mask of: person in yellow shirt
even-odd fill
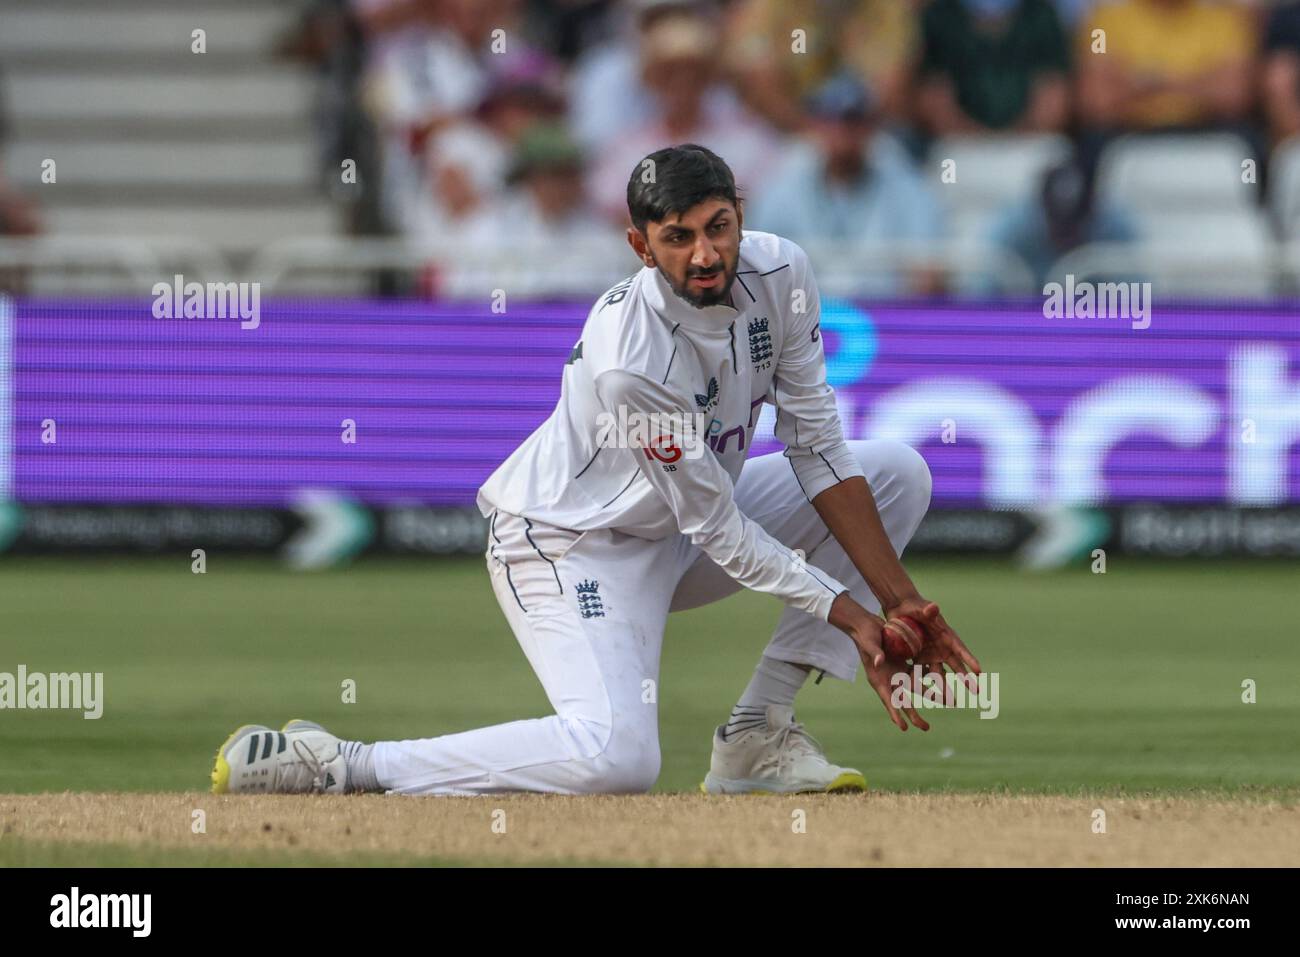
[[[1245,121],[1252,104],[1252,73],[1257,41],[1251,14],[1238,4],[1203,0],[1125,0],[1101,4],[1079,20],[1077,38],[1078,112],[1085,127],[1134,131],[1233,125]]]

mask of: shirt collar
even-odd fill
[[[645,284],[645,299],[650,308],[670,322],[696,332],[706,333],[727,334],[730,327],[744,311],[725,304],[696,308],[677,295],[658,268],[648,266],[643,268],[650,273]],[[734,302],[739,281],[733,279],[732,296]]]

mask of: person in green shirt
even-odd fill
[[[922,49],[918,72],[916,96],[917,119],[925,132],[932,136],[998,131],[1017,132],[1058,132],[1065,127],[1069,113],[1069,45],[1057,13],[1049,0],[934,0],[921,14]]]

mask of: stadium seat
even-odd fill
[[[1031,195],[1044,170],[1070,153],[1070,143],[1064,136],[1048,135],[966,136],[947,137],[934,142],[928,155],[926,172],[938,186],[937,193],[946,205],[954,239],[963,242],[983,242],[993,219],[1004,208]],[[945,159],[954,161],[955,182],[945,183],[941,178]]]
[[[1239,209],[1256,206],[1258,186],[1255,182],[1243,182],[1243,160],[1255,158],[1244,140],[1232,134],[1189,134],[1158,136],[1125,136],[1107,146],[1099,163],[1097,193],[1125,209],[1160,213],[1193,209],[1205,211]]]
[[[1054,277],[1070,272],[1082,280],[1109,276],[1152,280],[1156,294],[1163,297],[1222,296],[1258,298],[1274,293],[1276,282],[1272,269],[1275,244],[1264,212],[1254,209],[1203,213],[1189,210],[1137,217],[1144,239],[1134,246],[1098,245],[1081,247],[1061,259],[1053,269]]]
[[[38,200],[46,227],[61,234],[162,239],[170,235],[184,235],[241,256],[272,239],[339,232],[339,212],[319,187],[317,135],[311,120],[317,82],[311,71],[274,58],[276,39],[295,19],[293,5],[201,0],[182,11],[164,0],[123,0],[102,11],[88,6],[7,5],[0,43],[9,126],[4,167],[16,187]],[[57,188],[41,180],[46,159],[56,161]],[[192,51],[192,30],[206,30],[206,53]]]
[[[1284,240],[1300,239],[1300,136],[1286,139],[1276,147],[1271,156],[1267,196],[1269,209],[1279,236]]]
[[[1145,242],[1167,248],[1187,248],[1211,252],[1264,254],[1272,240],[1271,230],[1265,213],[1257,208],[1196,210],[1191,203],[1187,208],[1173,210],[1134,210],[1134,216]]]
[[[1097,197],[1131,213],[1152,256],[1149,272],[1161,294],[1183,296],[1206,294],[1265,296],[1273,289],[1272,265],[1273,229],[1258,202],[1258,183],[1243,181],[1243,161],[1254,158],[1249,146],[1236,135],[1215,133],[1123,137],[1110,144],[1099,159]]]

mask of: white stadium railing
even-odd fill
[[[439,294],[454,297],[489,295],[498,288],[518,297],[596,295],[637,269],[637,261],[618,237],[596,243],[535,246],[466,247],[452,242],[432,244],[396,238],[304,237],[275,240],[260,248],[238,268],[216,246],[190,237],[99,237],[54,235],[34,238],[0,238],[0,270],[18,270],[26,277],[21,289],[39,294],[65,292],[145,293],[158,281],[170,282],[178,272],[188,281],[211,282],[247,281],[260,283],[264,295],[365,290],[379,272],[401,273],[411,280],[428,279]],[[845,297],[865,294],[906,295],[912,274],[935,273],[948,276],[958,287],[1021,294],[1034,290],[1033,275],[1019,258],[1000,249],[953,243],[882,243],[860,244],[824,243],[807,245],[822,294]]]
[[[263,295],[367,293],[380,273],[399,274],[410,291],[430,290],[450,298],[478,298],[500,289],[517,298],[594,296],[634,271],[637,261],[620,241],[539,247],[470,248],[447,242],[431,244],[395,238],[303,237],[271,241],[237,264],[217,246],[189,236],[111,237],[50,235],[32,238],[0,237],[0,287],[28,294],[148,294],[155,284],[182,274],[186,282],[258,282]],[[1077,280],[1151,280],[1155,296],[1255,298],[1295,295],[1300,288],[1300,245],[1299,241],[1248,248],[1181,244],[1089,244],[1064,255],[1050,269],[1049,282],[1071,275]],[[1026,263],[1011,253],[989,245],[937,243],[806,244],[822,294],[837,297],[871,296],[905,297],[914,287],[909,280],[928,272],[946,276],[948,290],[965,295],[1040,295],[1043,290]]]
[[[310,274],[374,271],[384,269],[417,270],[437,263],[445,267],[443,290],[450,295],[481,295],[502,287],[519,296],[550,294],[597,294],[638,268],[630,250],[619,240],[576,246],[469,248],[452,244],[430,245],[394,239],[354,239],[334,237],[284,239],[265,246],[252,258],[247,277],[262,282],[264,294],[296,287],[295,278]],[[992,274],[1003,291],[1027,291],[1033,288],[1033,275],[1019,258],[1002,250],[954,244],[820,244],[807,246],[823,294],[845,296],[884,291],[907,291],[898,278],[912,272],[931,270],[966,279]]]
[[[230,262],[211,244],[188,237],[152,237],[146,238],[50,235],[34,237],[0,237],[0,271],[22,276],[21,291],[43,294],[100,292],[129,294],[148,292],[156,282],[170,281],[175,273],[213,280],[232,274]]]
[[[1228,297],[1265,298],[1283,292],[1286,286],[1279,256],[1281,247],[1271,244],[1256,249],[1210,248],[1186,245],[1096,243],[1081,246],[1057,260],[1050,270],[1049,281],[1072,275],[1076,281],[1093,281],[1103,278],[1114,280],[1150,281],[1155,295],[1174,297]]]

